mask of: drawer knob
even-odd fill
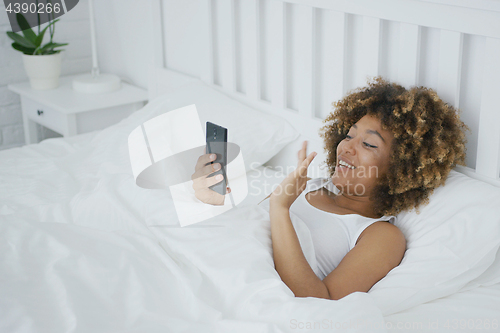
[[[40,117],[43,113],[43,110],[37,110],[37,113]]]

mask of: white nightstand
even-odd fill
[[[7,85],[9,89],[19,94],[21,99],[26,144],[37,143],[38,141],[36,126],[37,123],[59,133],[65,137],[102,129],[118,122],[143,106],[148,99],[147,91],[123,82],[121,89],[110,93],[98,94],[85,94],[77,92],[72,89],[72,80],[74,76],[61,77],[59,87],[51,90],[33,90],[28,82]]]

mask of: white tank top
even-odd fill
[[[344,257],[355,245],[358,238],[365,228],[378,221],[388,221],[394,224],[395,216],[384,216],[380,218],[370,218],[355,214],[351,214],[341,215],[324,211],[313,206],[306,200],[305,196],[307,193],[324,187],[331,192],[338,195],[340,191],[332,182],[330,178],[316,178],[308,181],[306,188],[295,201],[290,208],[290,212],[299,217],[309,228],[315,252],[318,268],[317,276],[322,280],[331,272],[335,269]]]

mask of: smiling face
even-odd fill
[[[337,147],[337,164],[331,181],[346,194],[358,196],[369,196],[378,179],[388,171],[392,143],[394,137],[391,131],[382,129],[381,121],[376,117],[369,115],[365,115],[355,124],[350,129],[345,139],[340,142]]]

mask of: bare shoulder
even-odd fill
[[[398,227],[392,224],[385,221],[379,221],[374,223],[369,226],[362,232],[357,241],[356,244],[364,237],[371,240],[377,240],[381,241],[386,240],[396,241],[400,243],[404,243],[406,246],[406,241],[404,235]]]
[[[376,247],[384,256],[388,264],[391,263],[392,265],[397,266],[401,260],[406,250],[406,240],[404,235],[398,227],[390,223],[383,221],[379,221],[370,225],[362,232],[357,241],[356,244],[366,248],[372,248]]]

